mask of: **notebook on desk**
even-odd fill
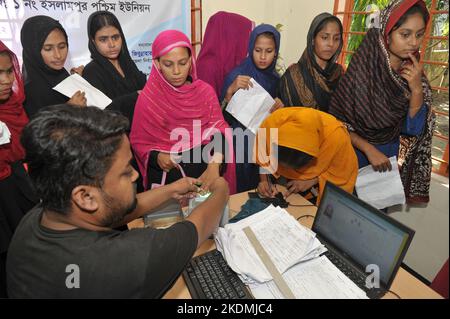
[[[389,289],[405,256],[414,235],[414,231],[354,196],[328,182],[325,188],[312,228],[320,242],[326,246],[328,250],[325,254],[335,265],[366,293],[369,298],[374,299],[382,297]]]

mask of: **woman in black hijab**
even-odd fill
[[[343,68],[336,62],[343,46],[343,42],[342,38],[343,30],[342,24],[338,18],[328,13],[322,13],[313,20],[310,27],[307,38],[307,47],[304,52],[298,63],[291,65],[280,80],[279,95],[285,106],[302,106],[314,108],[328,113],[330,97],[336,88],[343,73]]]
[[[106,109],[119,111],[129,119],[131,124],[137,98],[140,91],[145,86],[146,80],[145,74],[138,69],[130,56],[122,29],[118,20],[112,13],[104,11],[94,12],[89,18],[88,23],[89,49],[91,54],[92,61],[86,66],[83,72],[83,77],[94,86],[114,101]]]
[[[63,27],[58,21],[46,16],[34,16],[25,21],[21,30],[21,41],[23,49],[23,73],[25,85],[25,91],[26,99],[24,105],[25,111],[30,118],[42,108],[46,106],[65,103],[81,106],[86,106],[86,99],[83,92],[78,91],[71,99],[52,89],[70,74],[64,67],[65,62],[68,54],[68,37]]]

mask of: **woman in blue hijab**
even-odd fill
[[[274,98],[276,102],[272,108],[271,112],[283,106],[282,101],[275,97],[280,78],[276,70],[277,59],[280,47],[280,33],[273,26],[266,24],[261,24],[254,29],[250,36],[248,52],[248,57],[237,67],[230,72],[225,79],[221,94],[221,100],[223,108],[229,102],[234,94],[240,89],[248,89],[253,86],[250,80],[252,78],[260,85]],[[248,130],[243,138],[237,139],[234,133],[234,141],[236,160],[237,191],[242,192],[257,188],[258,183],[259,173],[259,169],[257,165],[253,164],[251,153],[253,149],[254,135]],[[240,128],[245,131],[247,129],[226,111],[224,117],[233,129]]]
[[[280,45],[280,34],[273,25],[261,24],[254,29],[250,36],[247,58],[237,67],[230,72],[226,77],[224,83],[221,93],[221,101],[225,100],[228,102],[236,91],[240,89],[246,89],[250,87],[250,78],[252,78],[262,86],[273,97],[275,97],[277,85],[280,78],[279,74],[275,71]]]

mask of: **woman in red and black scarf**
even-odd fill
[[[381,172],[392,169],[388,157],[397,156],[401,164],[401,175],[406,197],[408,202],[428,202],[431,173],[431,147],[435,118],[431,105],[431,91],[429,83],[423,72],[423,68],[418,61],[420,46],[424,38],[426,26],[429,20],[429,14],[423,0],[394,0],[381,12],[380,27],[370,29],[354,56],[345,75],[342,79],[330,102],[330,112],[347,125],[358,157],[359,168],[370,164],[376,170]]]
[[[37,203],[37,199],[34,194],[29,183],[28,177],[22,164],[25,153],[20,143],[20,136],[23,128],[28,122],[28,118],[24,110],[22,105],[25,98],[24,88],[19,69],[19,65],[15,54],[11,51],[0,41],[0,297],[6,297],[5,278],[4,268],[8,246],[14,231],[23,216]]]

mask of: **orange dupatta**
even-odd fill
[[[278,110],[269,116],[262,124],[257,136],[255,145],[257,150],[254,154],[258,154],[256,160],[258,164],[277,177],[281,176],[294,180],[309,180],[317,177],[319,181],[319,203],[326,181],[329,181],[350,193],[353,192],[358,172],[358,161],[347,130],[343,124],[331,115],[311,108],[295,107],[291,107]],[[293,169],[281,166],[273,157],[272,145],[274,144],[298,150],[315,157],[312,161],[300,169]],[[265,140],[261,134],[268,136]],[[277,133],[272,129],[278,129]],[[261,147],[257,146],[261,143]]]

